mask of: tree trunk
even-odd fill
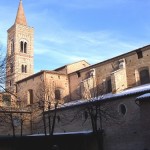
[[[31,113],[30,125],[30,131],[32,135],[32,128],[33,130],[32,121],[33,123],[32,119],[32,115]]]
[[[23,122],[21,118],[21,135],[22,137],[23,129]]]
[[[56,116],[57,110],[56,110],[58,103],[55,104],[55,108],[54,115],[52,125],[51,135],[53,135],[55,126]]]
[[[10,114],[11,122],[12,129],[13,133],[13,137],[15,137],[15,128],[13,118],[12,114]]]
[[[98,145],[98,150],[103,150],[104,149],[103,146],[103,130],[99,130],[96,134],[96,137]]]
[[[43,112],[43,119],[44,131],[45,137],[47,135],[46,130],[46,123],[44,111]]]
[[[51,116],[49,114],[48,118],[49,128],[49,136],[51,133]]]

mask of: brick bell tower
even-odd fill
[[[33,74],[33,56],[34,50],[33,44],[34,40],[33,37],[34,33],[34,29],[33,28],[28,26],[27,23],[23,7],[22,0],[20,0],[15,22],[13,26],[7,30],[8,35],[7,40],[7,54],[6,73],[6,88],[11,91],[14,92],[16,91],[15,87],[15,83],[20,80],[29,76]]]

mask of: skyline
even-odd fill
[[[59,0],[23,0],[23,5],[28,25],[34,28],[35,33],[34,36],[34,69],[35,73],[41,70],[52,70],[60,67],[66,64],[72,63],[81,60],[85,60],[91,64],[97,63],[116,56],[144,46],[149,44],[150,38],[150,22],[148,19],[150,3],[148,0],[141,1],[137,0],[114,0],[113,2],[109,0],[81,0],[72,0],[71,2],[68,0],[62,0],[60,3]],[[0,4],[1,13],[0,14],[0,41],[3,47],[3,50],[6,50],[7,42],[7,31],[14,23],[16,16],[19,3],[19,0],[12,1],[8,0],[6,1],[1,1]]]

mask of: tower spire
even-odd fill
[[[15,24],[19,24],[27,26],[27,23],[24,11],[22,3],[22,0],[20,0],[18,9],[16,18],[15,23]]]

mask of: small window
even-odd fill
[[[141,85],[145,84],[150,83],[149,70],[148,69],[144,69],[139,72],[140,77],[140,81]]]
[[[56,90],[55,91],[55,100],[60,100],[61,98],[61,93],[59,89],[58,89]]]
[[[12,39],[11,44],[11,54],[15,53],[14,52],[14,41]]]
[[[27,73],[27,65],[22,65],[21,68],[21,72],[23,73]]]
[[[11,79],[9,83],[11,87],[12,84]]]
[[[24,53],[27,53],[27,43],[25,41],[24,46]]]
[[[23,41],[21,41],[20,44],[20,52],[23,52]]]
[[[112,87],[111,78],[108,78],[106,81],[107,93],[111,93],[112,91]]]
[[[123,115],[125,115],[127,110],[126,111],[126,106],[123,104],[122,103],[119,107],[119,112]]]
[[[141,50],[137,50],[139,51],[136,51],[138,58],[138,59],[143,58],[143,54]]]
[[[27,53],[27,42],[21,41],[20,44],[20,52],[25,53]]]
[[[76,72],[77,74],[78,79],[80,76],[81,78],[81,73],[80,72]]]
[[[31,89],[29,90],[28,91],[28,99],[27,103],[28,105],[33,104],[33,90]]]
[[[13,64],[11,62],[10,67],[10,72],[13,73]]]
[[[24,68],[24,72],[27,73],[27,65],[25,65]]]
[[[25,68],[23,64],[21,67],[22,74],[24,71],[25,73]]]

